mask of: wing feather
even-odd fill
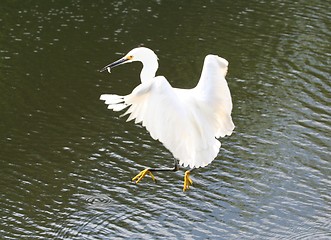
[[[195,89],[197,91],[197,95],[200,99],[200,103],[204,106],[204,116],[212,116],[213,121],[211,121],[216,138],[227,136],[225,135],[231,135],[233,130],[235,126],[234,125],[231,117],[232,107],[232,100],[230,91],[225,77],[227,73],[228,67],[228,62],[226,59],[219,57],[215,55],[208,55],[205,59],[203,68],[199,82]]]

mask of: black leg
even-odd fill
[[[157,171],[172,171],[174,172],[179,170],[179,167],[178,162],[175,158],[174,161],[174,167],[172,168],[148,168],[148,170],[152,172]]]
[[[131,180],[136,182],[137,183],[142,180],[145,176],[147,174],[149,174],[153,180],[154,181],[156,182],[156,180],[152,172],[159,171],[172,171],[174,172],[179,170],[178,160],[174,159],[174,167],[172,168],[146,168],[146,169],[142,171]]]

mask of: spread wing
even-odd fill
[[[232,100],[229,88],[225,77],[227,73],[228,69],[228,61],[225,59],[215,55],[208,55],[205,59],[200,79],[198,84],[195,88],[197,93],[196,95],[199,99],[199,101],[202,105],[205,112],[204,116],[209,116],[209,123],[212,124],[214,133],[216,138],[223,137],[227,135],[231,135],[234,128],[235,127],[233,123],[231,115],[232,109]]]
[[[209,66],[218,68],[217,77],[213,74],[208,73],[206,67],[210,64],[205,60],[202,74],[198,85],[192,89],[179,89],[173,88],[164,77],[156,77],[149,82],[145,82],[136,87],[131,94],[124,96],[105,94],[100,97],[108,106],[108,108],[118,111],[128,108],[122,116],[129,115],[128,121],[135,119],[135,123],[141,123],[149,132],[153,138],[160,141],[179,161],[181,165],[193,167],[202,167],[207,165],[217,156],[221,144],[215,137],[230,135],[234,127],[231,118],[231,112],[232,106],[230,93],[227,86],[226,81],[219,66]],[[223,93],[226,96],[218,96]],[[215,59],[210,61],[214,64]],[[222,89],[225,86],[227,90]]]

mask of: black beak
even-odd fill
[[[102,72],[106,70],[108,70],[109,73],[110,71],[110,69],[117,66],[122,64],[129,60],[130,59],[122,58],[112,63],[107,65],[99,71]]]

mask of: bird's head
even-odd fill
[[[158,60],[156,59],[158,59],[155,53],[151,49],[144,47],[139,47],[133,49],[120,59],[112,63],[107,65],[99,71],[102,72],[106,70],[110,73],[111,68],[121,65],[125,63],[131,63],[129,62],[139,61],[143,63],[152,59]]]

